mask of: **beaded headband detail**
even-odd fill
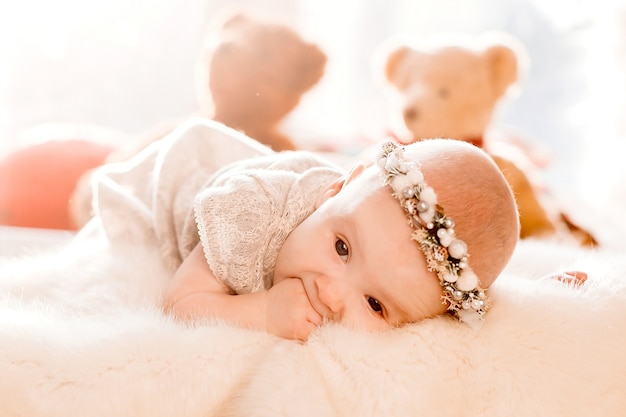
[[[473,325],[479,325],[488,307],[488,302],[485,292],[480,286],[478,278],[469,265],[466,243],[455,237],[454,220],[446,215],[442,207],[437,204],[437,196],[433,189],[425,183],[419,164],[408,159],[405,155],[404,148],[389,141],[383,144],[377,164],[385,174],[385,184],[391,187],[393,196],[397,199],[407,215],[408,221],[413,230],[411,239],[417,242],[426,259],[428,269],[436,273],[444,291],[443,302],[448,305],[448,310],[461,321]]]

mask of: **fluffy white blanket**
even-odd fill
[[[306,344],[283,340],[263,333],[234,328],[220,323],[202,323],[188,328],[168,320],[157,308],[166,277],[155,248],[118,248],[119,252],[97,242],[66,247],[63,251],[3,261],[0,267],[0,416],[93,416],[420,416],[623,416],[626,409],[626,263],[617,253],[585,251],[561,245],[528,241],[521,244],[512,262],[492,290],[493,307],[484,326],[477,332],[444,317],[381,334],[360,333],[332,325],[320,328]],[[572,288],[556,281],[536,278],[562,267],[586,270],[591,276],[583,288]]]

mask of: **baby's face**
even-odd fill
[[[379,330],[434,316],[447,310],[441,300],[442,290],[435,274],[427,270],[424,257],[416,243],[410,239],[412,230],[399,203],[376,175],[375,168],[370,168],[342,187],[332,188],[316,211],[306,219],[289,235],[278,256],[274,279],[275,284],[285,279],[294,278],[302,280],[310,302],[315,310],[330,321],[337,321],[352,327],[369,330]]]

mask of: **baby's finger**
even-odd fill
[[[587,273],[580,271],[568,271],[567,274],[573,277],[574,280],[576,285],[580,285],[587,281],[588,276]]]
[[[300,340],[305,341],[309,338],[310,335],[317,327],[318,326],[310,322],[306,322],[303,327],[301,337],[299,337]]]
[[[587,273],[580,271],[569,271],[563,272],[558,274],[554,276],[557,280],[570,285],[579,286],[585,283],[588,277]]]
[[[319,326],[323,321],[323,317],[315,310],[311,308],[306,317],[307,322],[311,323],[314,326]]]

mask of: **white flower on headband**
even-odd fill
[[[448,309],[461,321],[474,326],[479,325],[488,307],[488,301],[484,291],[480,286],[478,278],[469,266],[468,261],[467,245],[461,240],[456,238],[454,230],[455,223],[453,219],[445,215],[442,207],[438,205],[436,192],[425,183],[423,175],[418,164],[406,158],[403,148],[390,141],[383,144],[377,164],[385,174],[386,184],[390,186],[396,199],[400,202],[414,231],[411,238],[417,242],[425,256],[429,270],[435,271],[444,290],[443,301],[448,304]]]
[[[423,184],[420,194],[419,192],[419,199],[418,206],[419,216],[429,229],[434,228],[433,222],[435,214],[437,202],[437,198],[435,193],[433,189]]]
[[[466,255],[467,251],[467,246],[463,241],[456,239],[455,239],[449,244],[448,249],[448,251],[450,256],[456,259],[461,259]]]
[[[458,278],[456,284],[457,289],[467,292],[472,290],[478,286],[478,279],[474,272],[470,269],[465,269]]]

